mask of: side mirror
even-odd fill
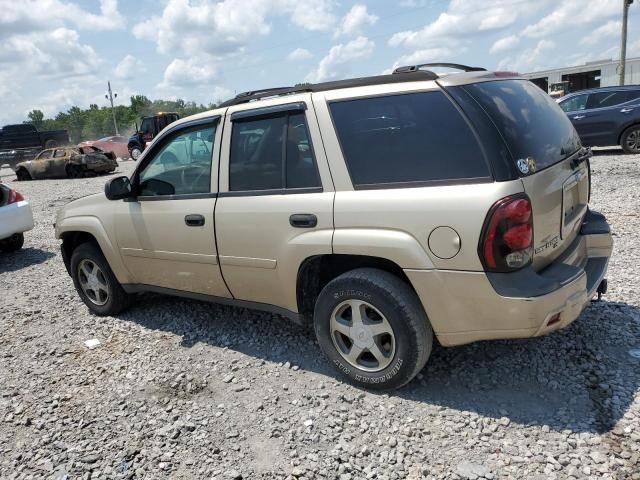
[[[108,200],[119,200],[132,197],[133,189],[130,181],[128,177],[125,176],[121,176],[110,179],[105,185],[105,195]]]

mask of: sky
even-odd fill
[[[86,109],[92,102],[104,107],[108,79],[117,95],[116,103],[128,104],[130,95],[141,94],[153,99],[183,99],[209,104],[248,90],[385,73],[400,65],[445,61],[523,73],[619,57],[622,0],[166,0],[0,0],[0,125],[24,121],[29,110],[41,109],[47,118],[76,105]],[[640,0],[630,7],[627,57],[640,56]]]

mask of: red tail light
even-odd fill
[[[506,197],[495,203],[490,210],[485,221],[479,247],[479,255],[485,269],[489,271],[504,272],[517,270],[529,264],[532,260],[533,224],[531,202],[525,194],[519,194]]]
[[[19,202],[24,200],[24,197],[20,193],[13,189],[10,189],[8,195],[8,200],[7,204],[10,204]]]

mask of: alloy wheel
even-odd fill
[[[381,371],[390,365],[394,357],[396,348],[396,337],[390,323],[382,313],[368,302],[355,299],[350,299],[340,303],[334,310],[331,316],[330,325],[331,336],[334,346],[345,361],[358,369],[369,372]]]
[[[105,275],[96,263],[89,259],[83,259],[78,265],[78,278],[81,289],[89,300],[96,305],[100,306],[104,305],[108,302],[110,295],[110,288]]]
[[[640,129],[635,129],[630,132],[626,137],[626,144],[629,149],[635,152],[640,153]]]

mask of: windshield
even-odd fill
[[[580,140],[573,126],[567,116],[552,98],[531,82],[524,80],[501,80],[472,84],[464,87],[484,109],[499,130],[515,161],[531,157],[535,160],[537,170],[541,170],[566,158],[580,148]]]

